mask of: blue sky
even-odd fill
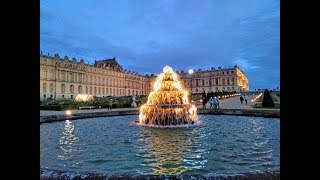
[[[280,2],[271,0],[162,0],[56,0],[40,0],[40,49],[43,53],[52,55],[58,52],[61,57],[66,55],[70,58],[84,59],[86,63],[109,58],[116,57],[118,62],[126,69],[138,72],[142,74],[149,73],[160,73],[165,65],[171,66],[174,70],[205,69],[212,67],[228,67],[237,64],[248,77],[250,89],[261,88],[275,88],[280,85]]]

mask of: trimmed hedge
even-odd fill
[[[113,100],[112,108],[127,108],[131,107],[132,100],[132,96],[125,96],[123,97],[95,97],[94,101],[82,102],[77,102],[74,100],[69,99],[65,99],[53,101],[40,101],[40,110],[53,110],[60,111],[70,109],[79,109],[79,107],[86,106],[95,106],[97,109],[100,105],[101,108],[108,108],[109,104],[109,99],[112,98]],[[141,106],[143,104],[147,102],[147,96],[138,96],[140,97],[136,97],[136,100],[137,106]]]

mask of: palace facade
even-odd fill
[[[84,93],[102,97],[107,96],[122,96],[143,95],[147,95],[150,91],[156,76],[141,75],[135,72],[124,70],[121,65],[119,65],[115,58],[96,61],[93,65],[85,64],[82,58],[79,62],[73,57],[70,61],[66,55],[62,60],[57,53],[53,57],[40,55],[40,100],[49,99],[74,98],[79,94],[84,94]],[[229,91],[244,92],[249,90],[248,80],[245,74],[236,65],[232,68],[224,68],[218,67],[218,69],[212,68],[209,70],[195,70],[194,73],[187,73],[183,71],[177,72],[180,76],[180,78],[188,90],[193,93],[224,91]]]
[[[226,91],[230,92],[234,91],[239,92],[244,92],[249,91],[249,86],[248,79],[241,69],[236,65],[232,68],[224,68],[218,67],[216,70],[213,66],[210,70],[193,70],[193,73],[189,73],[182,71],[175,71],[180,75],[180,79],[183,83],[186,89],[193,93],[202,93],[203,91],[208,92],[219,92]],[[154,81],[156,77],[151,75],[150,80],[152,86]]]
[[[213,66],[210,70],[203,70],[199,69],[198,71],[194,71],[192,74],[188,73],[183,73],[185,72],[180,73],[181,80],[183,81],[186,88],[193,93],[199,93],[204,91],[207,92],[215,92],[220,91],[218,92],[226,91],[230,92],[234,91],[239,92],[244,92],[249,90],[249,86],[248,79],[239,67],[236,65],[232,68],[224,68],[218,67],[216,70]]]
[[[93,65],[85,64],[82,58],[79,62],[74,58],[70,61],[66,55],[62,60],[57,53],[52,57],[40,55],[40,99],[42,100],[50,98],[53,99],[70,98],[74,98],[79,94],[91,94],[95,96],[119,96],[142,95],[149,93],[150,81],[148,77],[140,75],[137,73],[125,70],[117,62],[115,58],[111,59],[96,61]]]

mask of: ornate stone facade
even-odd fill
[[[62,60],[57,53],[54,57],[40,55],[40,100],[51,98],[53,99],[70,98],[74,98],[79,94],[92,94],[95,96],[121,96],[144,95],[148,95],[153,84],[151,84],[156,76],[144,76],[130,71],[124,70],[121,65],[119,65],[115,58],[105,60],[95,61],[94,65],[87,64],[86,65],[82,59],[78,62],[74,57],[70,61],[66,55]],[[198,70],[191,74],[182,71],[178,72],[182,81],[184,82],[185,87],[194,93],[200,93],[204,91],[208,92],[223,91],[234,91],[241,92],[249,90],[248,80],[244,73],[236,65],[232,68],[227,68],[223,69],[220,67],[217,69],[211,68],[211,70]]]
[[[196,70],[191,74],[183,71],[177,72],[184,84],[185,88],[187,88],[190,92],[195,93],[202,93],[203,91],[208,92],[218,92],[227,91],[231,92],[233,91],[240,92],[244,92],[249,91],[249,87],[248,78],[236,64],[233,68],[224,68],[218,67],[218,69],[213,68],[213,67],[209,70]],[[151,77],[151,81],[152,83],[154,78],[155,80],[155,76]]]
[[[193,93],[200,93],[204,91],[207,92],[215,92],[220,91],[218,92],[226,91],[233,92],[231,91],[242,92],[249,91],[249,86],[248,79],[244,73],[240,69],[236,64],[233,68],[224,68],[218,67],[218,69],[212,68],[210,70],[206,70],[202,71],[202,70],[195,71],[191,74],[187,73],[180,73],[181,80],[183,80],[185,87]]]
[[[82,58],[79,63],[74,57],[71,61],[66,55],[62,60],[57,53],[54,57],[40,55],[40,100],[51,98],[53,99],[70,98],[74,98],[79,94],[92,94],[95,96],[121,96],[142,95],[149,94],[150,80],[147,76],[143,76],[136,73],[124,70],[117,62],[115,58],[106,60],[96,61],[94,65],[85,64]]]

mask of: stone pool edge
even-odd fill
[[[84,113],[80,113],[72,115],[56,115],[44,116],[40,117],[40,124],[42,123],[57,122],[55,121],[73,120],[91,118],[97,117],[116,116],[135,115],[139,115],[139,110],[130,110],[126,111],[108,111],[104,112]],[[262,117],[271,118],[280,118],[280,111],[270,110],[254,110],[234,109],[198,109],[198,114],[202,114],[207,115],[211,114],[214,115],[227,115],[246,116]]]
[[[280,171],[276,170],[277,171],[272,171],[260,172],[229,174],[215,174],[213,173],[205,175],[151,175],[153,174],[145,175],[133,175],[129,174],[117,175],[111,175],[99,173],[86,173],[74,172],[59,170],[54,170],[50,169],[40,168],[40,180],[67,179],[81,179],[92,180],[90,179],[99,180],[103,180],[107,179],[111,180],[116,179],[235,179],[239,180],[250,179],[270,179],[274,180],[276,179],[280,179]]]

